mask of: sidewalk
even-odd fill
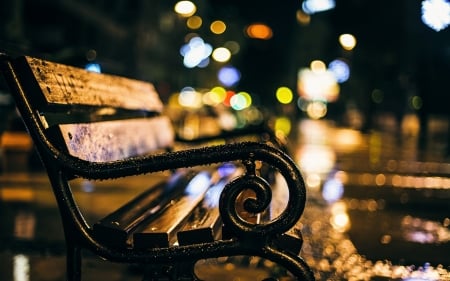
[[[292,154],[302,170],[308,189],[308,199],[305,211],[297,226],[302,230],[304,241],[301,255],[312,268],[318,280],[413,280],[450,280],[450,220],[449,213],[450,203],[439,206],[427,205],[410,205],[411,201],[395,202],[386,196],[402,197],[401,192],[409,191],[399,186],[391,186],[393,194],[380,193],[392,171],[381,169],[389,167],[390,160],[403,161],[410,163],[441,163],[445,168],[449,164],[439,160],[439,155],[429,155],[424,159],[407,151],[407,142],[402,146],[383,135],[363,135],[353,131],[325,127],[309,127],[292,142]],[[64,243],[59,214],[46,175],[42,172],[11,172],[0,174],[0,280],[26,281],[64,281]],[[88,209],[88,220],[93,222],[125,201],[152,181],[157,180],[152,176],[142,176],[127,180],[120,180],[113,185],[109,182],[78,181],[74,183],[75,196],[80,200],[80,207]],[[261,280],[264,273],[258,266],[261,260],[240,258],[224,258],[198,264],[198,275],[207,280],[238,280],[234,275],[238,272],[247,272],[239,280]],[[119,281],[142,280],[140,268],[110,263],[90,256],[87,252],[83,265],[84,280],[100,280]],[[333,182],[333,198],[324,193],[326,184]],[[377,185],[377,175],[384,175],[385,181]],[[450,186],[443,186],[443,194],[448,195]],[[278,270],[275,266],[265,262],[271,270]],[[339,188],[343,188],[343,193],[339,193]]]

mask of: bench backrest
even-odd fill
[[[168,118],[161,114],[163,110],[163,105],[151,83],[131,79],[112,75],[95,73],[83,69],[24,56],[10,61],[14,68],[20,70],[15,72],[16,78],[22,86],[21,92],[27,92],[28,106],[39,116],[36,121],[40,122],[42,127],[48,134],[50,142],[55,146],[78,158],[92,162],[105,162],[124,159],[135,156],[148,154],[171,147],[174,140],[174,131]]]
[[[184,266],[200,259],[230,255],[257,255],[282,264],[301,280],[315,280],[307,265],[298,255],[302,240],[299,234],[291,235],[287,232],[297,224],[305,206],[306,191],[303,179],[294,161],[276,146],[254,141],[236,142],[183,149],[161,153],[154,153],[172,147],[175,135],[169,119],[163,115],[163,106],[151,84],[126,78],[90,72],[74,67],[62,65],[28,57],[4,58],[0,53],[0,63],[16,104],[44,163],[59,206],[67,242],[67,271],[70,280],[79,280],[81,275],[81,249],[87,249],[108,260],[137,264],[160,264],[164,266],[164,276],[172,276],[172,272],[166,272],[167,266],[179,261]],[[103,239],[106,234],[91,227],[83,215],[71,190],[71,180],[76,177],[91,179],[115,179],[148,173],[209,165],[213,169],[218,163],[241,162],[244,171],[221,188],[216,215],[209,213],[216,220],[220,219],[223,228],[221,240],[208,239],[199,243],[186,241],[192,239],[179,239],[180,247],[163,245],[160,236],[167,242],[167,236],[181,229],[181,233],[189,230],[181,227],[181,222],[191,218],[187,209],[193,210],[206,190],[202,190],[199,198],[193,199],[186,193],[185,200],[169,198],[165,213],[156,213],[155,225],[144,225],[142,229],[133,225],[137,217],[148,223],[151,215],[166,207],[150,205],[150,201],[160,203],[151,190],[132,203],[107,216],[99,223],[124,230],[126,242],[129,235],[129,229],[133,229],[133,246],[122,247]],[[289,192],[284,210],[274,219],[266,223],[256,223],[252,218],[260,217],[265,219],[272,196],[272,187],[262,175],[273,178],[275,170],[280,173]],[[172,216],[177,208],[184,216]],[[180,186],[190,189],[189,183],[183,181]],[[160,191],[166,188],[164,184],[154,187]],[[157,242],[149,242],[148,238],[156,236]],[[167,223],[168,218],[177,220],[172,223]],[[210,227],[218,224],[206,221]],[[249,220],[242,214],[251,214]],[[172,176],[167,184],[173,185]]]

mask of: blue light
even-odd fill
[[[88,71],[92,72],[101,73],[101,66],[97,63],[88,63],[87,65],[86,63],[85,69]]]
[[[231,163],[226,163],[222,165],[218,168],[218,170],[219,176],[223,178],[223,177],[227,177],[231,175],[236,172],[237,169],[235,165]]]
[[[328,202],[331,203],[338,201],[343,195],[344,191],[344,188],[342,182],[337,179],[333,178],[331,178],[324,183],[322,193],[323,198]]]
[[[204,42],[203,38],[197,37],[193,37],[187,44],[183,45],[180,49],[180,54],[184,57],[183,62],[184,65],[189,68],[200,67],[206,67],[209,63],[209,59],[208,59],[212,52],[212,46],[209,44]]]
[[[338,83],[342,83],[348,80],[350,76],[350,69],[348,65],[345,61],[338,59],[331,61],[328,68],[333,74],[335,76]]]
[[[190,181],[185,190],[186,194],[191,195],[195,195],[200,194],[206,191],[206,190],[211,184],[211,174],[207,172],[203,171],[198,174]]]
[[[302,4],[302,8],[305,13],[310,14],[314,14],[314,13],[326,11],[334,8],[335,6],[335,1],[333,0],[305,0]]]
[[[209,57],[208,57],[204,59],[196,66],[200,68],[205,68],[209,65],[210,61]]]
[[[218,78],[221,83],[225,86],[229,87],[234,85],[240,81],[241,75],[239,71],[234,67],[230,66],[224,66],[219,70],[218,74]]]
[[[208,190],[205,195],[204,202],[208,207],[213,208],[218,206],[221,193],[227,182],[226,180],[221,180],[216,184],[212,185]]]

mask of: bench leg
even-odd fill
[[[81,281],[81,249],[72,245],[68,245],[67,247],[66,266],[66,271],[67,269],[66,276],[68,281]]]

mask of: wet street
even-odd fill
[[[318,280],[450,280],[450,160],[446,153],[447,140],[441,137],[431,138],[424,152],[417,149],[417,136],[399,137],[387,132],[372,132],[364,134],[359,131],[338,127],[323,121],[303,121],[294,125],[289,142],[289,150],[302,172],[307,186],[308,196],[305,212],[296,227],[301,229],[304,241],[301,255],[312,268]],[[65,278],[64,239],[59,214],[45,173],[41,171],[29,171],[18,169],[3,169],[0,178],[0,280],[23,281],[59,281]],[[93,222],[115,207],[125,202],[134,194],[156,179],[147,175],[113,183],[80,181],[74,183],[75,195],[80,203],[80,207],[89,210],[88,222]],[[197,265],[197,273],[203,280],[262,280],[265,275],[262,264],[271,271],[279,270],[276,265],[253,258],[237,257],[233,258],[203,261]],[[110,263],[85,254],[83,265],[84,280],[107,280],[112,281],[141,280],[142,268]],[[14,160],[16,165],[22,165],[20,160]],[[280,274],[279,280],[288,280]],[[156,178],[166,176],[160,173]]]

